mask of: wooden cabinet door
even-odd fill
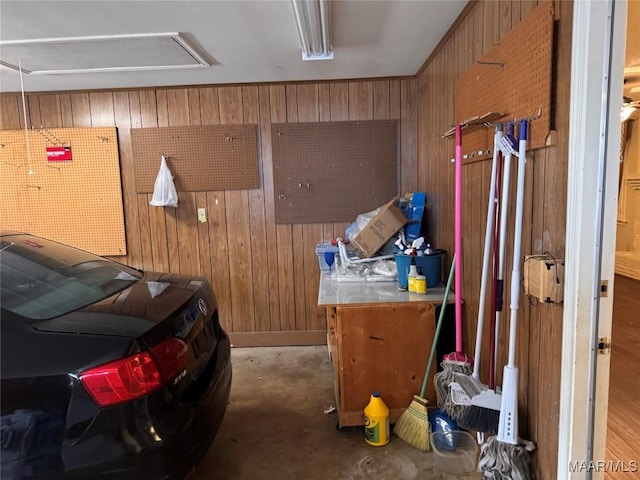
[[[379,391],[389,409],[408,407],[414,395],[419,393],[426,367],[434,335],[434,306],[428,303],[411,303],[409,304],[377,304],[373,306],[337,307],[337,324],[338,358],[340,382],[340,408],[345,411],[354,411],[361,410],[366,406],[373,391]],[[435,393],[431,380],[426,396],[435,405]]]

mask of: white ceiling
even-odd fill
[[[212,67],[174,70],[46,75],[23,75],[25,91],[54,91],[156,86],[295,81],[363,78],[412,75],[416,73],[463,8],[468,0],[335,0],[332,4],[332,40],[334,60],[302,62],[298,37],[290,0],[144,1],[55,1],[1,0],[0,5],[0,41],[83,36],[181,32],[192,38],[214,63]],[[20,77],[17,71],[1,67],[0,72],[0,91],[5,92],[20,92]],[[0,59],[7,61],[3,56],[0,44]]]

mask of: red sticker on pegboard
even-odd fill
[[[46,149],[47,160],[51,162],[60,161],[71,161],[72,157],[71,146],[47,146]]]

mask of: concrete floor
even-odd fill
[[[331,369],[326,346],[306,347],[282,347],[236,348],[232,349],[233,380],[230,401],[226,415],[216,439],[194,476],[193,480],[226,480],[237,479],[260,480],[346,480],[477,479],[478,475],[455,476],[438,472],[433,466],[433,453],[415,449],[393,434],[388,445],[381,447],[371,447],[363,440],[363,428],[347,427],[340,431],[336,430],[336,414],[324,414],[325,408],[335,405]]]

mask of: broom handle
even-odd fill
[[[444,313],[447,305],[448,298],[450,291],[455,269],[455,253],[454,255],[445,289],[438,320],[432,344],[431,350],[420,393],[420,397],[423,398],[426,391],[428,379],[436,352],[437,345],[444,317]]]
[[[480,356],[482,347],[482,337],[484,322],[485,310],[484,306],[488,281],[489,269],[489,265],[492,247],[492,231],[495,227],[496,194],[499,158],[498,140],[502,137],[502,124],[497,124],[494,137],[494,148],[492,164],[491,179],[488,201],[487,213],[481,282],[479,300],[474,361],[474,366],[472,376],[479,381]]]
[[[509,352],[508,366],[515,369],[516,351],[517,317],[518,317],[520,281],[520,263],[522,236],[525,178],[527,139],[527,120],[522,120],[520,124],[520,133],[518,166],[516,206],[513,257],[513,267],[511,281],[510,325]]]
[[[503,164],[502,153],[498,151],[498,163],[496,171],[496,182],[495,195],[496,207],[494,213],[493,224],[494,228],[492,234],[493,234],[492,281],[491,312],[489,332],[490,336],[489,341],[489,363],[488,390],[495,390],[496,336],[496,319],[498,299],[497,297],[498,291],[498,283],[497,279],[499,258],[499,236],[500,228],[499,219],[501,203],[500,203],[502,192],[502,170]]]
[[[504,279],[504,275],[506,255],[506,240],[508,225],[508,213],[510,182],[510,173],[512,162],[512,153],[507,153],[504,160],[500,212],[500,232],[498,262],[498,268],[496,294],[496,310],[494,332],[495,338],[494,351],[494,365],[493,376],[496,376],[498,350],[497,345],[503,308]],[[513,135],[514,127],[512,122],[507,122],[507,135]]]
[[[455,301],[456,353],[461,353],[463,349],[462,342],[462,128],[461,124],[457,124],[455,136],[455,185],[454,214],[454,242],[456,270],[455,277],[455,287],[456,297]]]

